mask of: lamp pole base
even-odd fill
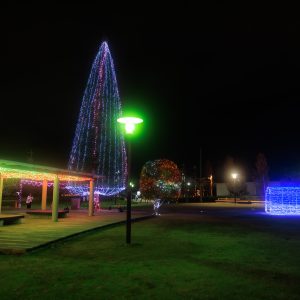
[[[127,193],[127,211],[126,228],[126,243],[129,244],[131,243],[131,191],[129,188],[129,191]]]

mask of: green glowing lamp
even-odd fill
[[[125,130],[127,134],[132,134],[134,132],[135,126],[135,125],[143,122],[143,119],[135,117],[122,117],[117,119],[117,122],[124,124],[125,124]]]
[[[127,190],[127,207],[126,228],[126,243],[129,244],[131,243],[131,203],[132,193],[131,189],[135,186],[134,185],[131,181]],[[118,123],[125,124],[125,130],[127,134],[133,134],[133,133],[135,129],[135,125],[143,122],[143,119],[135,117],[124,117],[116,119]],[[127,138],[127,149],[128,153],[127,160],[127,177],[128,181],[129,181],[131,173],[130,171],[131,167],[131,141],[130,143],[131,138]]]

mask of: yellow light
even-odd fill
[[[59,180],[62,181],[86,181],[91,180],[91,178],[82,176],[67,175],[63,174],[55,174],[42,172],[34,171],[21,170],[8,168],[0,167],[0,172],[2,177],[5,178],[12,178],[25,179],[37,181],[47,180],[48,181],[54,181],[54,179],[57,175]]]
[[[231,174],[233,179],[235,179],[239,176],[238,175],[237,173],[233,173]]]

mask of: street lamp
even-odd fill
[[[129,244],[131,243],[131,200],[132,196],[131,189],[130,181],[131,163],[131,146],[130,137],[127,141],[128,155],[127,154],[128,159],[127,174],[128,178],[127,179],[127,209],[126,230],[126,243]],[[140,118],[132,117],[124,117],[116,119],[118,123],[125,124],[125,133],[129,135],[134,133],[135,125],[143,122],[144,121]]]
[[[191,183],[189,182],[187,182],[187,186],[188,186],[187,190],[188,194],[188,197],[190,197],[190,189]]]
[[[236,180],[238,176],[238,174],[236,173],[232,173],[231,175],[233,179],[234,191],[234,199],[236,205]]]

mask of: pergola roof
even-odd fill
[[[50,181],[54,181],[54,179],[57,175],[60,181],[89,181],[94,178],[98,178],[99,176],[90,173],[86,173],[78,172],[62,169],[55,168],[51,167],[38,165],[25,163],[6,160],[0,160],[0,174],[2,178],[16,178],[32,180],[40,181],[45,180]]]

